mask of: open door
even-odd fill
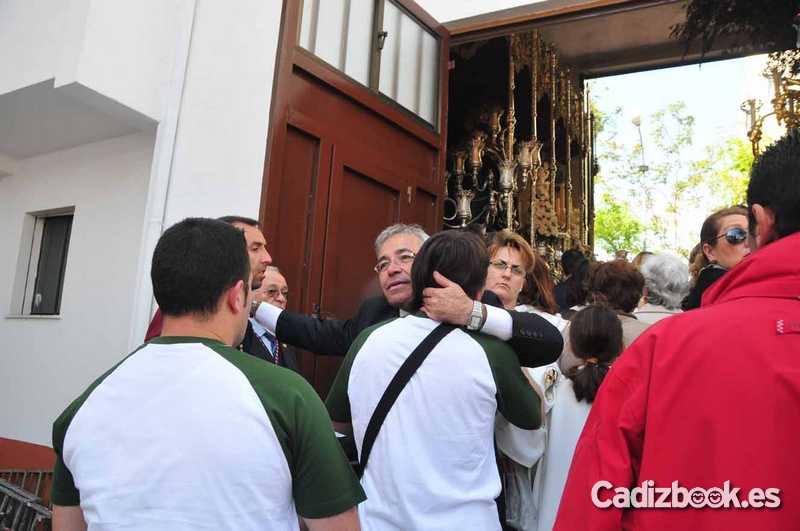
[[[382,228],[396,222],[418,223],[431,233],[440,230],[444,188],[443,170],[446,150],[449,36],[444,28],[411,0],[285,0],[261,203],[260,217],[274,261],[284,274],[290,289],[289,309],[338,319],[352,316],[365,296],[380,293],[374,275],[374,239]],[[342,359],[300,352],[300,369],[323,397]]]

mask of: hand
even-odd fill
[[[468,323],[473,307],[474,301],[468,297],[461,287],[436,271],[433,274],[434,279],[441,288],[430,287],[423,289],[423,311],[433,320],[450,323],[455,325],[462,326]]]

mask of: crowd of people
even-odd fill
[[[726,208],[707,217],[689,261],[668,253],[642,253],[633,260],[598,262],[576,249],[563,252],[561,282],[522,236],[507,230],[484,236],[468,230],[448,230],[430,236],[418,225],[394,224],[377,235],[375,272],[383,294],[365,300],[350,319],[325,319],[288,310],[289,285],[273,262],[257,220],[236,216],[187,219],[165,230],[153,254],[151,276],[158,308],[142,346],[90,385],[54,423],[53,442],[57,457],[53,483],[54,529],[219,529],[402,530],[797,529],[800,524],[800,464],[792,458],[800,417],[800,134],[794,131],[767,150],[753,165],[746,206]],[[295,348],[344,358],[324,403],[299,372]]]

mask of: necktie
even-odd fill
[[[279,365],[279,344],[276,338],[272,337],[270,334],[266,333],[264,335],[271,347],[271,352],[273,360],[276,365]]]

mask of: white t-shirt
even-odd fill
[[[540,400],[524,377],[515,354],[506,344],[496,339],[455,329],[435,347],[412,377],[389,412],[376,438],[362,481],[368,500],[359,506],[362,530],[500,530],[495,499],[502,489],[494,455],[493,433],[495,417],[498,411],[514,424],[524,429],[535,429],[540,422]],[[409,315],[364,331],[354,343],[346,357],[326,402],[332,419],[339,422],[352,422],[357,448],[361,451],[366,428],[378,402],[397,371],[413,350],[440,323],[423,317]]]
[[[57,456],[53,484],[54,505],[80,506],[89,530],[189,531],[198,529],[265,530],[298,530],[298,513],[311,519],[340,514],[363,500],[363,493],[335,437],[322,401],[300,375],[209,339],[160,337],[143,346],[94,383],[66,409],[54,425],[54,446]]]

